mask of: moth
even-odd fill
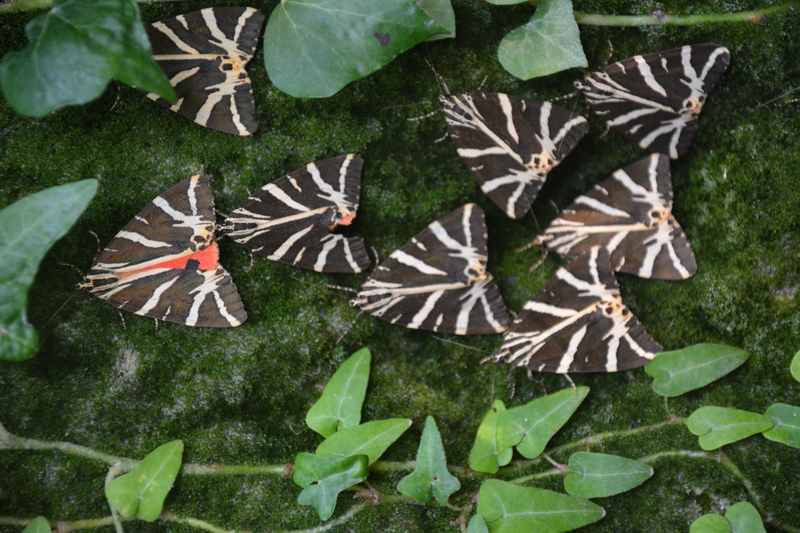
[[[232,212],[222,225],[224,234],[250,250],[252,254],[301,268],[328,273],[356,273],[364,271],[371,263],[364,241],[361,237],[348,237],[334,231],[351,225],[357,214],[363,160],[352,153],[312,163],[262,187],[241,207]]]
[[[219,250],[215,235],[215,217],[214,200],[209,176],[195,175],[180,182],[156,198],[136,215],[111,241],[101,252],[80,286],[91,294],[123,311],[189,326],[210,327],[237,327],[248,318],[233,279],[219,263]]]
[[[576,82],[576,86],[583,94],[593,112],[606,121],[607,127],[624,135],[649,152],[664,153],[674,160],[686,154],[696,135],[698,118],[710,93],[717,85],[730,62],[730,53],[727,48],[711,43],[681,46],[682,47],[645,55],[637,55],[611,65],[602,71],[592,72],[581,81]]]
[[[596,246],[602,246],[610,255],[613,270],[648,278],[670,280],[688,279],[697,272],[697,264],[690,242],[672,213],[673,198],[669,158],[662,154],[652,154],[616,172],[596,186],[587,194],[578,197],[534,242],[545,246],[568,260],[572,259]]]
[[[496,334],[504,331],[510,323],[509,315],[498,288],[487,268],[487,230],[483,211],[476,204],[466,204],[455,211],[431,223],[422,231],[380,263],[360,288],[352,304],[380,319],[409,328],[463,335]]]
[[[499,93],[474,92],[467,94],[441,96],[441,103],[444,110],[450,136],[456,145],[458,153],[476,177],[483,192],[512,219],[519,219],[527,213],[548,175],[575,147],[588,130],[586,119],[549,102],[530,101]]]
[[[258,129],[254,99],[250,80],[245,68],[254,55],[265,18],[257,9],[237,7],[208,8],[156,22],[149,26],[147,31],[155,59],[169,80],[177,95],[177,100],[173,105],[153,93],[147,94],[149,98],[202,126],[235,135],[250,136]]]
[[[527,302],[504,336],[502,347],[487,359],[529,369],[528,372],[578,373],[591,372],[617,372],[642,366],[652,359],[661,349],[622,301],[618,285],[610,265],[609,253],[602,247],[593,247],[586,253],[576,258],[566,267],[561,267],[535,298]]]

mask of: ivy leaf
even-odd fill
[[[23,361],[33,356],[38,348],[38,335],[28,322],[26,311],[28,290],[33,281],[41,261],[53,244],[66,234],[95,195],[97,188],[97,180],[86,180],[50,188],[25,197],[0,211],[0,257],[4,258],[0,266],[0,361]]]
[[[52,530],[48,521],[45,517],[39,516],[30,521],[22,532],[23,533],[51,533]]]
[[[362,348],[342,363],[326,385],[321,396],[308,412],[305,423],[312,429],[324,437],[328,437],[340,429],[359,425],[361,417],[361,411],[366,392],[370,372],[371,354],[368,348]]]
[[[652,467],[642,462],[618,456],[599,453],[577,452],[571,456],[568,463],[569,471],[564,480],[565,491],[571,495],[586,498],[599,498],[611,496],[628,491],[640,485],[650,478],[654,472]]]
[[[798,351],[793,358],[791,363],[790,370],[791,374],[796,381],[800,382],[800,351]]]
[[[777,403],[770,406],[766,412],[766,416],[770,418],[774,425],[771,429],[763,433],[764,437],[770,440],[795,448],[800,448],[800,407],[782,403]]]
[[[766,533],[762,520],[756,508],[748,502],[740,502],[730,507],[726,512],[725,516],[731,527],[732,533]]]
[[[513,5],[522,3],[526,3],[530,0],[486,0],[488,4],[489,3],[495,5]]]
[[[334,513],[338,497],[341,492],[365,480],[368,474],[368,457],[364,455],[357,455],[341,459],[331,467],[331,472],[323,478],[308,485],[298,496],[297,501],[299,505],[311,506],[316,510],[320,519],[324,521],[330,518]]]
[[[512,483],[494,479],[482,482],[480,490],[477,511],[484,519],[493,533],[515,533],[533,531],[537,533],[559,533],[573,530],[598,521],[605,516],[605,509],[587,500],[547,490],[520,486]]]
[[[292,471],[294,483],[303,488],[335,472],[342,460],[340,456],[319,456],[312,453],[302,452],[296,456]]]
[[[723,446],[746,438],[755,434],[764,432],[773,427],[773,423],[769,417],[761,414],[737,409],[712,406],[707,406],[696,409],[686,421],[687,428],[695,435],[699,437],[699,442],[702,449],[708,451],[717,449]]]
[[[108,501],[124,518],[135,518],[149,522],[157,520],[161,513],[165,500],[182,465],[183,441],[175,440],[162,445],[157,448],[149,454],[128,473],[113,480],[106,487],[105,493]]]
[[[729,523],[725,518],[718,514],[707,514],[702,516],[693,522],[690,527],[690,533],[732,533],[732,531]]]
[[[319,456],[330,456],[343,458],[355,455],[368,455],[370,465],[376,461],[411,425],[412,421],[408,419],[397,418],[368,422],[354,427],[342,429],[326,439],[317,448],[315,453]]]
[[[581,44],[579,30],[575,19],[571,0],[541,0],[537,5],[536,11],[528,23],[509,32],[500,43],[498,50],[498,58],[503,67],[515,77],[525,80],[548,75],[574,67],[587,67],[588,63]]]
[[[469,521],[467,529],[467,533],[490,533],[486,522],[481,515],[475,514]]]
[[[555,393],[535,399],[524,405],[512,408],[501,414],[498,419],[497,439],[498,447],[502,449],[513,446],[526,458],[533,459],[537,457],[544,451],[549,441],[569,419],[589,393],[589,387],[582,387],[564,389]]]
[[[415,471],[401,479],[397,487],[401,494],[414,498],[423,503],[428,503],[432,495],[441,506],[447,505],[449,496],[460,489],[460,481],[448,471],[445,452],[439,430],[433,417],[427,416],[416,458]]]
[[[502,400],[495,400],[491,407],[482,420],[479,426],[474,443],[470,452],[468,461],[470,468],[478,472],[494,474],[498,471],[499,467],[507,465],[512,460],[513,450],[510,446],[504,448],[498,447],[497,436],[497,423],[499,415],[507,410]]]
[[[33,19],[25,28],[29,43],[26,48],[7,54],[0,65],[0,86],[7,101],[18,113],[35,117],[41,117],[63,106],[87,103],[100,95],[112,79],[159,95],[171,101],[175,101],[175,93],[169,82],[153,58],[146,32],[140,18],[136,0],[56,0],[50,11]]]
[[[427,40],[430,41],[452,38],[456,37],[456,25],[455,14],[450,0],[418,0],[418,5],[429,17],[435,21],[436,25],[445,29],[445,32],[434,36]]]
[[[264,36],[264,60],[271,81],[279,89],[295,97],[319,98],[333,95],[351,82],[362,78],[378,70],[402,53],[420,43],[451,31],[432,18],[441,16],[439,2],[427,1],[424,7],[416,0],[282,0],[272,12]]]
[[[717,380],[731,372],[740,366],[749,358],[749,354],[742,349],[719,344],[701,343],[676,351],[663,352],[645,366],[645,372],[654,379],[652,386],[656,394],[667,397],[675,397],[690,391],[701,388]]]

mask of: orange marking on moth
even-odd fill
[[[141,272],[159,269],[186,269],[188,262],[192,260],[199,262],[198,270],[202,271],[215,270],[219,264],[219,248],[217,243],[213,242],[211,245],[201,250],[157,263],[150,264],[145,268],[125,273],[128,276]]]
[[[356,217],[356,213],[352,212],[346,212],[336,223],[336,225],[343,226],[349,226],[353,221]]]

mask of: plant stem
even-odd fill
[[[575,19],[580,24],[598,26],[636,27],[655,25],[665,25],[688,26],[711,23],[749,22],[758,23],[768,16],[785,12],[794,7],[794,2],[788,2],[783,4],[756,10],[727,13],[719,13],[692,15],[679,15],[657,14],[636,16],[591,14],[582,12],[575,12]]]

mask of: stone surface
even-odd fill
[[[310,160],[355,151],[366,157],[361,208],[355,226],[384,257],[433,219],[467,201],[477,201],[488,212],[492,269],[511,307],[518,310],[558,266],[552,257],[534,273],[527,273],[538,252],[514,253],[537,233],[534,218],[511,222],[476,191],[474,181],[447,139],[442,114],[411,120],[438,110],[439,85],[424,60],[429,58],[454,92],[483,87],[539,99],[570,93],[579,70],[522,83],[504,72],[494,57],[501,36],[530,18],[531,6],[494,7],[478,0],[455,0],[459,38],[422,45],[379,72],[326,100],[298,100],[271,87],[259,56],[251,67],[262,130],[254,139],[241,139],[202,129],[154,105],[131,88],[115,86],[89,106],[67,109],[42,120],[20,119],[0,101],[0,206],[48,186],[90,178],[101,180],[99,194],[81,221],[48,255],[31,295],[30,315],[43,337],[43,350],[33,362],[0,367],[0,422],[19,435],[81,443],[124,456],[141,457],[164,441],[184,439],[187,460],[202,463],[286,463],[299,451],[315,449],[320,438],[304,425],[304,415],[339,362],[365,344],[373,352],[373,369],[363,419],[413,417],[415,424],[386,455],[393,460],[413,459],[426,414],[436,416],[451,464],[465,464],[475,429],[494,397],[514,406],[566,385],[563,378],[547,375],[528,379],[523,372],[477,362],[499,345],[499,337],[460,339],[408,331],[356,314],[344,294],[326,288],[327,282],[355,285],[363,278],[328,277],[258,260],[250,270],[247,253],[228,242],[222,242],[222,262],[234,276],[251,318],[244,327],[225,331],[195,330],[126,315],[124,326],[114,309],[74,289],[79,275],[63,262],[87,271],[96,249],[94,230],[103,244],[148,201],[177,180],[202,169],[214,175],[218,210],[229,213],[256,187]],[[711,39],[731,48],[733,65],[703,113],[696,145],[688,157],[674,164],[675,211],[693,243],[700,269],[696,278],[679,284],[620,277],[625,300],[667,350],[701,342],[719,342],[740,346],[754,355],[743,367],[714,385],[668,402],[669,413],[685,417],[703,403],[763,411],[773,402],[800,404],[800,386],[789,376],[789,361],[800,345],[800,260],[800,115],[798,105],[777,97],[800,85],[800,24],[796,15],[765,22],[664,29],[580,28],[591,66],[605,65],[613,44],[613,58]],[[655,477],[634,491],[602,501],[609,515],[590,531],[668,533],[687,530],[694,518],[749,498],[742,484],[714,462],[675,460],[657,462]],[[0,452],[0,514],[73,519],[106,515],[102,465],[50,452]],[[296,505],[297,486],[276,477],[183,477],[179,478],[166,508],[178,514],[200,518],[226,528],[269,530],[311,527],[319,523],[313,510]],[[593,390],[572,421],[556,436],[555,445],[600,432],[659,422],[669,416],[642,370],[611,376],[577,376],[574,381]],[[576,195],[642,154],[594,122],[592,132],[550,179],[534,208],[539,226],[545,224]],[[725,449],[749,477],[773,518],[797,528],[800,458],[797,451],[758,437]],[[456,511],[387,503],[362,513],[336,531],[451,532]],[[739,11],[762,2],[717,0],[706,3],[598,0],[579,3],[581,11],[607,13]],[[696,449],[696,439],[679,425],[661,431],[609,442],[593,449],[637,458],[664,449]],[[0,17],[0,54],[22,46],[25,15]],[[143,6],[146,21],[206,6],[198,1]],[[126,531],[190,531],[184,526],[134,523]],[[402,474],[373,476],[377,488],[391,494]],[[462,479],[464,487],[450,501],[462,506],[479,485]],[[337,516],[354,503],[348,494],[340,500]],[[563,104],[583,109],[575,99]]]

